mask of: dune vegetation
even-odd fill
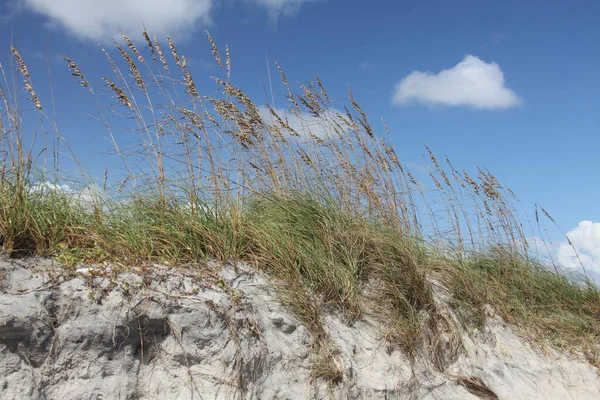
[[[265,273],[278,288],[281,299],[315,335],[317,349],[327,349],[327,334],[320,318],[324,310],[341,313],[350,323],[368,313],[378,316],[387,326],[382,334],[390,343],[416,355],[427,335],[448,325],[435,302],[435,286],[445,287],[451,294],[450,303],[466,329],[484,326],[487,305],[523,334],[547,344],[584,352],[591,362],[598,363],[600,292],[584,275],[575,278],[541,259],[529,241],[524,226],[553,222],[546,210],[536,209],[531,222],[523,219],[518,197],[484,168],[468,174],[426,148],[430,181],[422,182],[402,163],[390,142],[386,123],[372,124],[350,90],[344,99],[331,97],[317,76],[303,84],[291,84],[278,63],[279,84],[288,97],[285,109],[253,102],[232,79],[229,48],[221,52],[209,34],[208,39],[221,74],[209,92],[197,86],[184,57],[169,38],[163,43],[144,32],[139,46],[127,37],[111,51],[106,50],[107,74],[103,81],[90,82],[75,61],[64,55],[66,73],[72,74],[82,96],[91,96],[102,103],[110,93],[111,105],[94,110],[95,117],[110,139],[120,166],[104,170],[104,180],[95,180],[62,138],[60,127],[52,119],[50,100],[37,97],[33,80],[18,49],[10,46],[13,67],[3,69],[0,85],[0,239],[4,253],[13,257],[36,256],[57,258],[69,272],[82,263],[118,263],[124,266],[159,263],[197,268],[206,260],[242,261]],[[63,171],[61,158],[76,161],[77,173]],[[337,375],[324,363],[318,375],[335,381]]]

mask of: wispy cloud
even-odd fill
[[[395,85],[393,95],[393,104],[400,105],[415,103],[422,103],[432,105],[440,104],[451,106],[464,106],[482,109],[504,109],[521,104],[521,100],[514,91],[505,86],[504,74],[499,65],[493,62],[488,63],[472,55],[466,55],[464,59],[452,68],[443,70],[436,74],[429,72],[414,71]]]
[[[46,52],[39,50],[33,50],[25,48],[22,53],[23,57],[27,60],[39,62],[48,62],[54,64],[61,64],[65,62],[62,57],[59,53],[55,52]]]
[[[492,46],[497,46],[500,42],[506,38],[506,35],[502,33],[498,33],[491,36],[489,40],[485,44],[494,47]]]
[[[0,6],[0,24],[8,23],[21,12],[23,8],[23,4],[18,0],[5,0],[3,5]]]
[[[122,33],[132,36],[139,35],[144,24],[152,34],[159,36],[183,34],[210,23],[214,0],[105,0],[101,1],[95,0],[23,0],[25,7],[48,18],[50,23],[64,29],[81,38],[102,41],[108,41],[117,37]]]
[[[265,8],[268,12],[269,18],[272,22],[276,22],[281,16],[289,16],[295,14],[303,4],[311,2],[322,1],[320,0],[248,0],[259,5]]]
[[[363,62],[363,63],[359,65],[359,70],[363,71],[365,70],[369,70],[377,68],[377,64],[372,62]]]

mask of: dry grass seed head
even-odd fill
[[[10,46],[10,50],[17,62],[18,69],[20,73],[28,79],[30,78],[30,74],[29,73],[26,65],[20,54],[16,48],[11,45]]]
[[[416,186],[419,186],[416,180],[412,174],[410,170],[407,169],[406,171],[407,175],[408,176],[411,183]]]
[[[298,154],[299,154],[301,159],[310,167],[314,169],[315,165],[314,163],[308,154],[301,148],[298,149]]]
[[[119,70],[116,64],[113,59],[105,48],[102,48],[101,50],[104,54],[109,62],[110,65],[113,72],[118,76],[119,74]]]
[[[470,186],[473,190],[475,194],[479,195],[480,193],[480,188],[476,181],[473,180],[463,168],[463,175],[465,180]]]
[[[114,83],[109,79],[107,78],[103,78],[103,79],[109,87],[116,95],[119,102],[129,108],[132,109],[134,108],[133,105],[129,99],[123,91]]]
[[[509,193],[512,198],[516,201],[519,201],[518,197],[516,195],[510,188],[506,187],[507,192]]]
[[[145,89],[145,85],[137,66],[134,61],[124,49],[123,47],[119,45],[115,42],[117,48],[128,65],[130,70],[131,76],[134,80],[136,85],[142,89]]]
[[[285,74],[283,70],[277,61],[275,60],[274,62],[280,74],[283,83],[285,88],[286,88],[288,101],[290,101],[293,106],[294,106],[296,111],[297,111],[301,110],[290,87],[289,83]]]
[[[186,87],[186,93],[192,96],[196,97],[200,97],[195,85],[195,83],[191,75],[191,74],[187,68],[184,68],[184,73],[183,71],[184,79],[184,83]]]
[[[231,60],[230,53],[228,45],[227,44],[225,48],[226,54],[226,69],[227,79],[230,79],[231,75]]]
[[[360,129],[358,125],[354,119],[350,111],[347,107],[348,106],[344,106],[344,109],[346,114],[347,120],[345,121],[350,129],[354,132],[357,133],[361,130]]]
[[[36,109],[41,110],[42,106],[39,99],[32,86],[29,72],[25,63],[23,59],[17,49],[11,45],[10,50],[17,62],[17,66],[20,73],[25,77],[24,84],[26,90],[30,96],[29,100],[33,103]]]
[[[556,223],[552,216],[542,207],[540,207],[540,208],[544,214],[551,222]]]
[[[444,190],[443,189],[441,185],[437,179],[435,177],[432,172],[429,172],[429,175],[433,181],[436,188],[440,190]]]
[[[163,53],[161,49],[158,41],[156,37],[154,37],[154,46],[165,71],[169,72],[169,68]]]
[[[331,101],[326,90],[319,77],[315,73],[315,79],[320,89],[322,95],[328,102],[332,102]]]
[[[430,158],[432,162],[435,167],[436,171],[442,178],[446,185],[451,188],[452,186],[450,181],[443,169],[442,170],[434,154],[431,149],[427,146],[425,146],[425,147],[429,154]]]
[[[212,53],[214,57],[220,68],[224,68],[223,67],[220,55],[217,47],[214,41],[214,40],[208,30],[205,31],[205,32],[208,39],[211,45],[212,49]]]
[[[73,76],[79,78],[79,81],[80,85],[86,88],[92,93],[94,93],[88,81],[83,74],[80,69],[71,59],[64,55],[62,55],[62,57],[68,64],[68,68],[70,69],[72,77]]]
[[[176,63],[179,67],[182,67],[181,59],[180,58],[177,50],[170,36],[167,36],[167,41],[173,57]]]
[[[204,113],[205,117],[213,124],[218,127],[220,126],[220,125],[216,119],[215,120],[214,116],[207,111],[205,109]]]
[[[147,45],[150,51],[152,59],[155,61],[156,61],[156,55],[153,44],[150,38],[148,33],[144,29],[143,35]]]
[[[25,83],[25,87],[26,91],[32,96],[28,99],[33,103],[34,103],[34,107],[39,110],[43,108],[40,102],[39,98],[33,89],[33,88],[30,83],[31,82],[26,81]]]
[[[383,140],[381,140],[385,153],[387,154],[389,158],[392,162],[394,164],[402,171],[402,167],[400,163],[396,153],[394,149],[390,146]]]
[[[348,97],[350,102],[355,110],[359,113],[360,117],[358,120],[359,124],[362,126],[365,133],[372,138],[374,137],[374,133],[366,115],[366,114],[360,105],[356,102],[354,98],[353,93],[351,86],[349,86],[348,93]]]
[[[123,34],[122,35],[122,36],[126,42],[129,49],[137,56],[139,61],[142,62],[144,62],[144,58],[143,57],[134,44],[129,38],[127,35]]]

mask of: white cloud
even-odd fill
[[[600,275],[600,223],[595,223],[591,221],[581,221],[576,228],[568,232],[567,235],[573,245],[573,247],[566,242],[560,243],[556,252],[556,258],[559,263],[567,268],[581,270],[581,265],[577,255],[578,254],[586,270]],[[574,246],[577,251],[577,254],[573,248]]]
[[[282,109],[274,109],[281,119],[287,122],[291,128],[299,134],[302,139],[311,139],[310,133],[322,139],[330,138],[335,136],[334,124],[330,121],[336,119],[336,114],[335,110],[326,111],[322,116],[316,117],[308,113],[302,113],[298,116],[288,110]],[[268,108],[264,106],[259,106],[259,113],[262,119],[267,123],[277,125],[276,119],[271,114]]]
[[[393,103],[397,105],[419,102],[432,105],[441,104],[452,106],[467,106],[482,109],[502,109],[519,105],[521,101],[515,92],[505,86],[504,75],[498,64],[493,62],[487,63],[472,55],[466,55],[464,59],[452,68],[443,70],[437,74],[426,72],[414,71],[394,86]]]
[[[269,16],[272,21],[277,21],[280,16],[289,16],[294,14],[299,9],[302,4],[310,2],[318,1],[320,0],[250,0],[267,9]]]
[[[100,189],[96,185],[89,186],[75,190],[68,185],[63,184],[61,185],[49,182],[44,182],[40,183],[37,183],[28,188],[29,193],[32,195],[48,196],[52,194],[66,196],[72,202],[71,204],[90,209],[93,205],[106,199],[106,197]]]
[[[136,37],[140,35],[144,24],[152,35],[161,36],[182,34],[203,25],[209,24],[211,20],[210,14],[215,0],[74,0],[24,0],[24,5],[31,10],[47,17],[54,24],[81,38],[105,41],[119,37],[121,33]]]

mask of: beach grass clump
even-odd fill
[[[129,265],[155,262],[196,264],[207,260],[244,261],[270,276],[282,299],[316,335],[315,349],[329,349],[322,312],[341,312],[350,323],[374,311],[389,328],[381,335],[409,350],[419,348],[436,329],[450,326],[435,307],[433,281],[443,285],[451,294],[450,303],[466,328],[480,327],[486,322],[486,305],[527,332],[560,345],[589,350],[599,343],[600,298],[598,290],[587,278],[575,280],[551,266],[541,263],[530,245],[518,197],[485,168],[472,172],[456,169],[449,159],[440,160],[429,147],[425,148],[429,166],[423,178],[403,164],[389,140],[390,133],[384,122],[380,130],[372,123],[350,89],[345,99],[334,101],[317,75],[294,88],[277,62],[281,87],[286,96],[284,108],[254,102],[233,79],[229,48],[223,58],[215,40],[208,34],[210,49],[222,75],[211,79],[212,88],[195,78],[186,58],[169,37],[164,45],[144,31],[144,49],[125,36],[113,51],[104,48],[109,73],[94,83],[73,59],[65,55],[66,68],[82,87],[81,96],[92,96],[98,105],[95,115],[110,141],[112,154],[106,156],[115,167],[104,170],[102,183],[94,180],[62,137],[58,125],[47,116],[24,60],[16,48],[10,47],[15,69],[3,72],[0,89],[0,241],[6,254],[53,256],[66,263],[111,261]],[[79,168],[77,184],[60,166],[65,152]],[[25,84],[26,100],[12,89],[11,72]],[[340,373],[327,368],[317,374],[334,382]],[[318,365],[337,365],[328,355]],[[43,130],[31,127],[40,120]]]

